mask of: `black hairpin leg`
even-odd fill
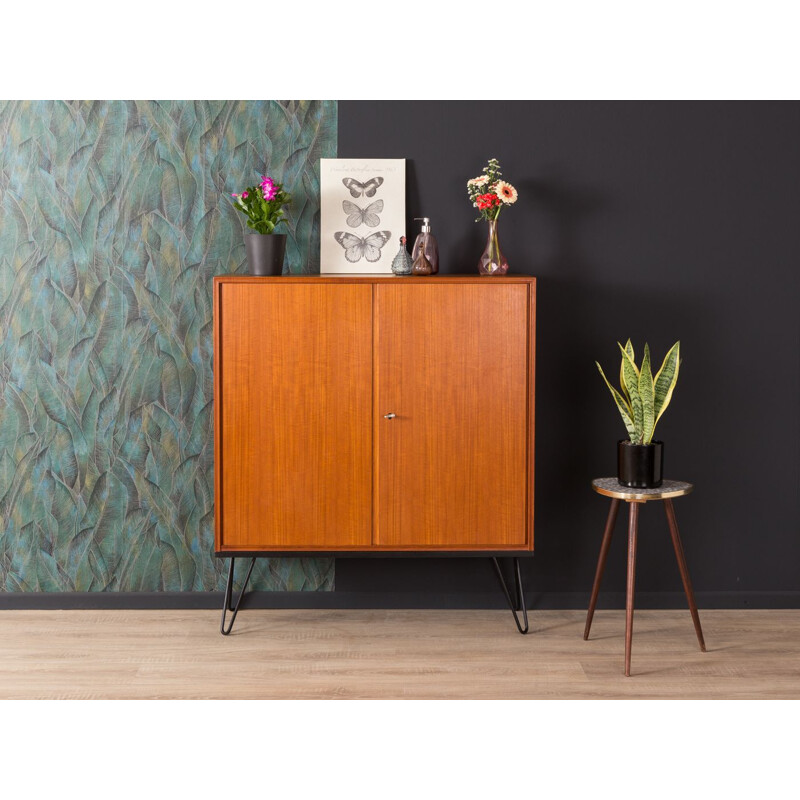
[[[229,570],[224,599],[220,631],[224,635],[228,635],[231,631],[242,599],[245,593],[256,559],[252,559],[235,606],[232,606],[232,595],[235,560],[235,558],[231,557]],[[227,629],[225,626],[226,614],[228,611],[233,612]]]
[[[512,612],[517,627],[520,633],[524,634],[528,633],[529,626],[519,563],[518,557],[513,559],[515,579],[515,601],[512,598],[498,562],[498,560],[495,556],[492,560],[509,606]],[[524,623],[524,628],[520,621],[517,610],[521,610]]]

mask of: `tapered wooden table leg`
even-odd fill
[[[677,524],[672,500],[668,498],[663,501],[672,540],[684,588],[701,651],[705,652],[706,648],[695,600]]]
[[[649,488],[628,487],[620,484],[617,478],[599,478],[592,481],[592,487],[598,493],[612,498],[616,502],[624,499],[629,505],[628,552],[626,604],[625,677],[630,676],[635,583],[635,574],[639,505],[652,500],[660,500],[664,502],[672,539],[695,628],[701,649],[705,652],[705,645],[695,602],[673,508],[672,498],[689,494],[694,488],[692,484],[679,481],[663,480],[659,487]],[[612,507],[607,525],[591,599],[584,637],[587,639],[603,572],[616,508]]]
[[[584,640],[588,640],[594,612],[595,610],[603,575],[616,521],[620,500],[616,498],[612,498],[611,504],[603,536],[592,592],[586,620],[584,635]]]
[[[635,572],[637,538],[638,526],[639,502],[629,502],[628,554],[627,575],[626,610],[625,664],[625,677],[630,676],[633,618],[634,606]]]

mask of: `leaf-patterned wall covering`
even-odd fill
[[[203,591],[223,589],[227,564],[213,557],[212,275],[244,270],[243,219],[226,198],[265,173],[283,180],[295,199],[289,215],[287,265],[292,272],[319,271],[319,158],[336,156],[336,102],[0,102],[0,588],[6,591]],[[333,559],[259,560],[252,588],[290,590],[333,588]]]

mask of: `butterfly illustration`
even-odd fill
[[[381,257],[381,249],[391,236],[391,231],[380,231],[365,237],[360,237],[347,232],[334,232],[334,238],[345,250],[345,257],[349,262],[356,263],[363,257],[370,262],[377,262]]]
[[[377,214],[383,211],[384,205],[384,200],[378,200],[368,205],[365,209],[361,209],[358,205],[346,200],[342,202],[343,209],[348,215],[346,222],[351,227],[358,227],[363,223],[370,227],[377,227],[380,223],[380,219]]]
[[[362,183],[352,178],[342,178],[343,184],[347,187],[352,197],[356,198],[361,196],[362,194],[367,197],[373,197],[376,193],[377,189],[384,183],[384,177],[376,177],[372,178],[365,183]]]

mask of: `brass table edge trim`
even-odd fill
[[[603,489],[592,483],[593,490],[602,495],[630,502],[646,502],[656,500],[662,500],[687,495],[693,491],[694,486],[684,489],[664,492],[656,495],[650,494],[649,495]]]

